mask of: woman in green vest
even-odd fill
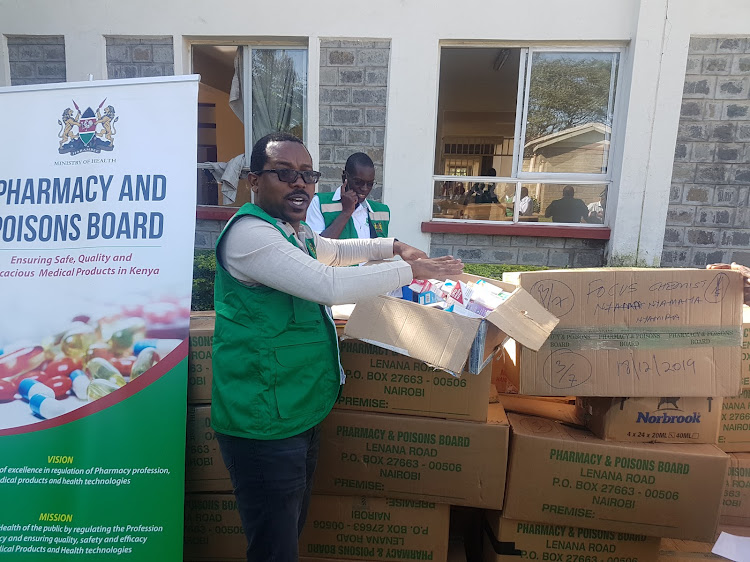
[[[463,264],[451,257],[428,259],[422,251],[390,238],[377,238],[364,245],[361,240],[330,240],[316,235],[303,221],[321,173],[313,170],[311,157],[300,140],[286,133],[274,133],[259,140],[252,150],[250,182],[256,203],[243,205],[223,230],[216,244],[217,266],[215,293],[216,320],[213,355],[212,421],[232,483],[248,544],[247,560],[297,562],[297,540],[305,521],[317,458],[320,432],[319,424],[331,410],[345,377],[339,361],[337,336],[328,305],[348,303],[387,292],[416,279],[445,278],[461,273]],[[369,260],[388,259],[397,254],[403,259],[364,268],[338,267]]]
[[[342,239],[387,237],[390,214],[388,205],[367,199],[375,184],[375,172],[374,163],[368,155],[359,151],[348,158],[342,176],[342,184],[335,192],[319,193],[313,198],[307,213],[306,223],[317,233],[324,237]]]

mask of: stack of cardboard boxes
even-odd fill
[[[485,320],[468,318],[389,297],[378,297],[358,304],[341,335],[340,350],[347,381],[332,413],[323,423],[319,461],[307,524],[300,540],[300,557],[306,562],[361,560],[454,560],[449,553],[450,505],[483,509],[484,555],[486,562],[518,560],[518,556],[542,560],[657,560],[662,536],[662,550],[688,549],[682,540],[713,541],[717,525],[750,526],[750,355],[740,356],[742,280],[731,271],[615,269],[530,272],[507,278],[508,283],[489,281],[514,294]],[[185,560],[244,560],[245,541],[231,488],[210,423],[212,315],[199,313],[192,318],[185,527]],[[509,407],[487,403],[495,389],[520,395],[499,397]],[[494,351],[505,340],[505,351]]]
[[[335,503],[345,507],[334,521],[346,524],[346,532],[332,532],[325,527],[337,510],[325,509],[311,513],[300,541],[300,556],[324,556],[362,560],[447,560],[450,506],[500,509],[504,498],[509,434],[508,421],[501,404],[489,404],[493,352],[510,331],[521,341],[537,348],[546,340],[556,320],[522,290],[508,284],[502,287],[514,294],[485,320],[469,318],[389,297],[378,297],[358,304],[348,322],[340,344],[341,360],[347,379],[334,410],[323,423],[320,454],[314,489],[315,498],[322,507]],[[413,510],[401,526],[391,524],[397,517],[389,512],[396,507]],[[367,524],[359,524],[351,516],[363,517],[354,507],[373,504]],[[464,373],[459,379],[445,370]],[[478,278],[463,276],[460,280],[471,281]],[[352,497],[346,503],[341,496]]]
[[[503,513],[491,515],[485,548],[486,560],[504,560],[510,546],[519,550],[518,535],[534,535],[534,557],[554,559],[558,556],[600,552],[608,556],[655,560],[661,537],[696,541],[713,541],[721,510],[722,522],[742,523],[739,479],[733,491],[731,474],[741,474],[742,457],[729,458],[713,444],[739,448],[741,429],[728,413],[748,406],[745,398],[726,398],[730,410],[722,410],[722,398],[740,394],[742,280],[733,272],[701,270],[649,270],[611,269],[532,272],[505,277],[527,290],[561,320],[547,342],[538,352],[520,348],[517,370],[506,371],[521,394],[548,396],[577,395],[577,416],[591,431],[539,417],[510,414],[512,439],[507,492]],[[728,495],[735,495],[741,518],[725,521]],[[583,540],[590,536],[607,544]]]
[[[513,294],[489,320],[468,318],[387,297],[379,297],[358,305],[340,341],[342,365],[348,378],[335,408],[324,422],[314,492],[300,546],[301,560],[448,560],[450,505],[497,509],[503,507],[510,426],[501,404],[489,404],[493,351],[507,336],[504,330],[536,349],[545,341],[557,320],[520,288],[504,285]],[[186,474],[185,560],[243,560],[245,544],[229,478],[210,424],[210,378],[213,316],[198,313],[192,318]],[[443,369],[465,373],[459,379]]]

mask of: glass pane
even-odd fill
[[[606,210],[607,184],[590,185],[576,184],[562,185],[558,184],[526,183],[521,186],[521,203],[525,209],[532,208],[527,215],[523,215],[518,219],[525,221],[531,220],[543,222],[603,224]]]
[[[466,175],[473,176],[488,175],[489,168],[495,168],[498,177],[510,177],[512,169],[512,156],[515,127],[519,69],[521,48],[473,47],[443,47],[441,51],[435,164],[434,173],[438,175]]]
[[[307,78],[307,51],[303,49],[252,49],[252,131],[253,143],[271,132],[289,132],[303,140]]]
[[[619,53],[569,53],[533,52],[528,99],[528,106],[522,168],[523,172],[554,173],[583,173],[602,174],[607,172],[617,67],[619,58]]]
[[[435,186],[433,204],[433,218],[451,218],[469,220],[513,221],[513,211],[515,187],[515,183],[504,183],[466,182],[460,181],[436,181]]]
[[[197,205],[218,205],[218,184],[211,171],[206,169],[198,169],[197,172]]]

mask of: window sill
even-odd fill
[[[430,221],[421,223],[421,231],[427,233],[446,233],[521,236],[610,240],[610,227],[596,226],[577,226],[526,224],[517,223],[515,224],[447,222],[439,221]]]
[[[240,207],[229,207],[209,205],[198,205],[196,208],[196,218],[206,220],[218,220],[227,221],[231,219]]]

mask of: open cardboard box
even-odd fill
[[[511,294],[509,298],[483,319],[466,317],[442,310],[387,296],[379,296],[361,301],[355,307],[346,325],[344,332],[345,337],[358,339],[423,361],[433,366],[458,375],[465,370],[473,374],[480,373],[491,359],[497,346],[501,345],[509,336],[530,349],[537,350],[543,345],[558,322],[557,318],[548,311],[523,289],[515,285],[468,274],[462,274],[454,279],[466,282],[475,282],[481,279]]]

